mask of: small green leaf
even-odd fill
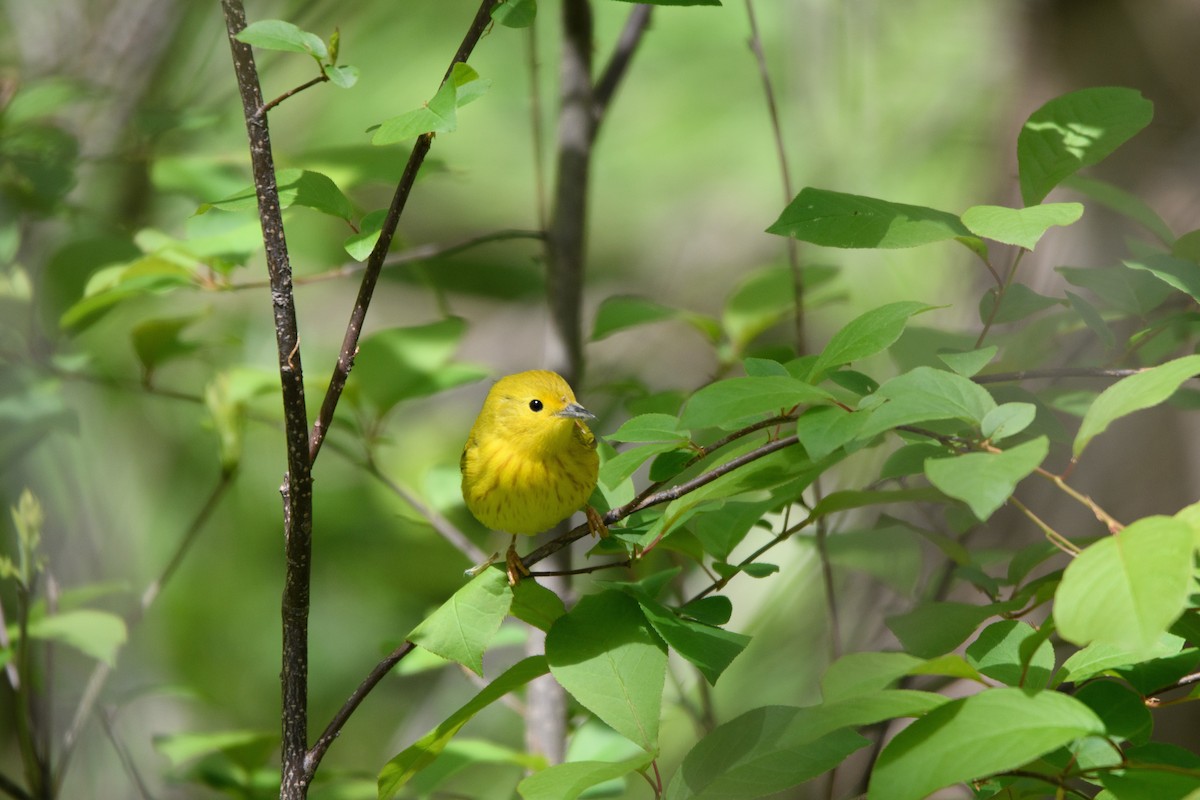
[[[389,800],[418,772],[433,762],[454,736],[472,717],[492,703],[536,678],[547,673],[548,669],[545,656],[533,656],[520,661],[491,682],[474,697],[414,744],[394,757],[383,767],[378,777],[378,800]]]
[[[1163,303],[1172,293],[1171,287],[1148,272],[1136,270],[1121,265],[1112,267],[1056,267],[1057,271],[1071,284],[1091,291],[1108,306],[1131,315],[1141,316],[1153,310]]]
[[[767,231],[781,235],[788,235],[814,244],[842,248],[905,248],[967,236],[970,232],[954,214],[925,207],[901,204],[879,199],[807,187],[802,190]]]
[[[590,761],[574,761],[551,766],[524,779],[517,786],[518,793],[526,800],[574,800],[592,787],[646,768],[654,758],[653,754],[643,752],[618,762]]]
[[[186,328],[199,319],[201,315],[193,314],[184,316],[150,319],[135,326],[130,334],[134,349],[143,368],[145,374],[149,375],[159,366],[169,360],[185,356],[195,351],[199,345],[195,342],[182,340],[180,336]]]
[[[533,24],[536,18],[537,6],[536,0],[503,0],[500,4],[493,8],[491,13],[492,19],[506,27],[513,28],[525,28]]]
[[[742,278],[726,300],[721,319],[721,324],[739,353],[751,341],[795,311],[795,288],[791,270],[785,266],[773,266],[753,272]]]
[[[451,74],[451,80],[454,84],[456,89],[455,103],[457,107],[462,107],[480,98],[491,88],[492,80],[482,78],[474,68],[463,62],[454,63]]]
[[[116,654],[127,638],[127,630],[124,620],[112,613],[91,609],[77,609],[31,620],[28,626],[28,634],[30,638],[54,641],[69,645],[88,656],[111,666],[115,665]]]
[[[1182,357],[1120,380],[1101,393],[1087,410],[1073,444],[1073,456],[1078,457],[1094,437],[1104,432],[1114,421],[1132,413],[1157,405],[1165,401],[1185,382],[1200,373],[1200,355]]]
[[[1009,286],[1000,302],[1000,308],[993,313],[997,297],[996,289],[989,289],[981,296],[979,311],[980,320],[985,322],[989,320],[994,324],[1000,324],[1019,321],[1048,308],[1061,305],[1061,300],[1039,294],[1023,284],[1017,283]]]
[[[381,415],[403,400],[429,395],[485,377],[486,371],[482,368],[451,361],[466,330],[466,322],[460,318],[452,317],[424,325],[376,331],[362,341],[350,383],[356,393]]]
[[[457,105],[457,89],[453,80],[447,80],[441,86],[436,94],[426,105],[384,121],[375,132],[372,138],[372,145],[385,145],[397,143],[428,133],[454,132],[457,127],[456,111]]]
[[[1009,402],[1001,405],[989,412],[981,422],[981,432],[985,438],[995,441],[1017,434],[1026,429],[1035,420],[1037,409],[1035,404],[1022,402]]]
[[[1080,645],[1099,642],[1132,647],[1147,647],[1156,642],[1182,613],[1187,604],[1195,545],[1191,526],[1175,518],[1155,516],[1140,519],[1115,535],[1106,537],[1086,548],[1067,566],[1055,597],[1054,617],[1059,633],[1064,639]]]
[[[962,214],[962,223],[977,235],[1003,243],[1018,246],[1031,251],[1041,238],[1051,226],[1068,226],[1079,220],[1085,208],[1079,203],[1053,203],[1017,209],[1000,206],[983,205],[970,208]]]
[[[688,401],[680,418],[680,426],[690,430],[716,426],[731,427],[745,418],[768,412],[784,412],[802,404],[822,403],[832,400],[832,396],[821,389],[790,377],[772,376],[756,378],[750,377],[728,379],[707,385],[696,392]]]
[[[1106,348],[1110,349],[1115,346],[1115,338],[1112,330],[1105,321],[1100,313],[1092,304],[1076,293],[1068,291],[1065,294],[1071,306],[1084,322],[1100,339]]]
[[[976,639],[966,649],[966,657],[969,663],[986,676],[1010,686],[1040,689],[1045,687],[1054,671],[1055,661],[1054,650],[1049,640],[1049,631],[1039,631],[1027,623],[1017,620],[1002,620],[985,627]]]
[[[642,444],[625,450],[614,456],[605,460],[600,469],[599,479],[602,484],[610,489],[614,489],[629,477],[648,460],[658,455],[675,450],[681,445],[675,441],[665,441]]]
[[[354,207],[331,179],[318,172],[296,169],[286,169],[277,171],[276,180],[281,210],[295,205],[312,208],[326,214],[349,221],[354,217]],[[257,197],[255,189],[252,185],[215,202],[202,205],[195,213],[202,214],[212,209],[234,212],[257,208]]]
[[[731,662],[743,651],[750,641],[750,637],[679,617],[663,605],[642,596],[638,601],[646,618],[671,649],[696,666],[710,684],[714,684]]]
[[[679,419],[671,415],[659,413],[649,413],[635,416],[626,421],[615,433],[607,434],[605,438],[611,441],[630,442],[654,442],[659,441],[688,442],[690,432],[679,430]]]
[[[345,239],[343,246],[347,253],[357,261],[365,261],[376,246],[383,223],[388,213],[388,209],[379,209],[363,216],[360,222],[358,232]]]
[[[1105,733],[1103,721],[1084,704],[1067,695],[1046,690],[1032,695],[1017,688],[996,688],[939,706],[903,730],[882,750],[871,775],[867,800],[920,800],[936,790],[949,785],[1016,768],[1074,740]]]
[[[1074,653],[1061,665],[1062,680],[1078,684],[1109,670],[1150,661],[1154,659],[1170,657],[1180,653],[1185,641],[1177,636],[1168,634],[1159,638],[1159,640],[1147,646],[1122,646],[1100,641],[1093,642]]]
[[[1035,470],[1044,461],[1049,449],[1048,437],[1043,436],[999,453],[975,452],[949,458],[934,458],[926,461],[925,473],[932,484],[947,495],[966,502],[979,520],[986,521],[1012,494],[1017,484]]]
[[[995,356],[998,350],[997,346],[989,346],[984,348],[965,352],[941,352],[937,354],[938,358],[956,373],[968,378],[972,377],[980,372]]]
[[[160,753],[175,767],[179,767],[187,762],[217,753],[229,754],[238,750],[249,749],[262,751],[264,756],[278,746],[279,734],[247,730],[233,730],[231,731],[205,732],[200,733],[194,732],[153,737],[154,748]]]
[[[688,603],[680,608],[680,612],[683,616],[691,618],[708,625],[725,625],[732,616],[732,602],[723,595],[711,595]]]
[[[1089,707],[1104,721],[1108,735],[1138,742],[1147,740],[1154,726],[1151,712],[1142,696],[1126,685],[1113,680],[1098,680],[1086,683],[1077,689],[1074,696]]]
[[[582,705],[615,730],[649,752],[657,752],[659,723],[667,660],[666,648],[650,626],[635,600],[622,592],[608,591],[583,597],[571,611],[556,621],[546,636],[546,655],[554,678]]]
[[[1020,188],[1026,206],[1037,204],[1057,185],[1083,167],[1096,164],[1149,124],[1153,116],[1153,105],[1134,89],[1104,87],[1085,89],[1067,94],[1049,101],[1031,115],[1018,136],[1017,147]]]
[[[340,88],[348,89],[354,86],[360,77],[360,73],[357,67],[349,65],[341,65],[324,64],[321,69],[331,83]]]
[[[542,631],[548,631],[553,623],[565,613],[565,607],[561,598],[551,590],[532,580],[521,580],[512,589],[513,600],[510,610],[511,615]]]
[[[270,19],[253,22],[235,36],[238,40],[262,49],[306,53],[318,59],[324,59],[329,55],[324,41],[317,35],[301,29],[291,23],[282,20]]]
[[[709,317],[664,305],[653,300],[638,296],[617,295],[606,298],[598,309],[591,336],[591,341],[599,341],[614,333],[641,325],[664,321],[677,320],[685,322],[698,330],[710,341],[717,341],[719,331],[716,322]]]
[[[883,351],[900,337],[909,318],[934,307],[922,303],[908,301],[892,303],[872,310],[856,318],[832,336],[813,368],[808,380],[814,384],[819,383],[827,371]]]
[[[482,677],[482,655],[506,616],[512,603],[513,593],[504,570],[499,568],[488,568],[452,595],[449,600],[417,626],[406,638],[410,641],[442,657],[464,665]]]

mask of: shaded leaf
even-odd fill
[[[969,232],[956,215],[930,208],[890,202],[885,200],[806,187],[785,208],[778,220],[767,229],[770,233],[789,236],[818,245],[845,248],[905,248],[967,236]]]
[[[885,350],[899,338],[909,318],[934,307],[921,303],[908,301],[889,304],[869,311],[853,320],[832,336],[816,362],[808,379],[812,383],[818,383],[831,368],[841,366]]]
[[[449,600],[417,626],[406,638],[410,641],[442,657],[464,665],[482,677],[482,655],[506,616],[513,601],[513,593],[504,570],[497,566],[485,570],[452,595]]]
[[[770,376],[758,377],[732,378],[710,384],[697,391],[688,401],[680,418],[679,425],[690,430],[716,426],[731,427],[745,418],[768,412],[780,413],[801,404],[822,403],[833,399],[827,391],[790,377]]]
[[[592,787],[604,782],[644,769],[654,758],[653,754],[643,752],[619,762],[589,761],[576,761],[553,765],[522,780],[517,787],[519,794],[527,800],[573,800]]]

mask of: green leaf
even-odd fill
[[[689,602],[680,608],[680,613],[684,616],[708,625],[725,625],[732,616],[732,602],[723,595],[711,595]]]
[[[710,341],[715,341],[720,336],[716,322],[708,317],[665,305],[644,297],[627,295],[615,295],[605,299],[598,308],[590,341],[599,341],[614,333],[641,325],[672,320],[684,321],[698,330]]]
[[[28,626],[28,636],[34,639],[49,640],[69,645],[88,656],[111,666],[115,665],[116,654],[127,639],[127,630],[124,620],[112,613],[91,609],[77,609],[31,620]]]
[[[646,768],[654,758],[652,754],[643,752],[619,762],[589,761],[576,761],[555,765],[527,777],[518,784],[517,791],[526,800],[573,800],[592,787]]]
[[[373,250],[376,245],[383,223],[388,213],[388,209],[379,209],[363,216],[360,222],[358,232],[347,238],[343,245],[346,252],[357,261],[365,261]]]
[[[1016,768],[1076,739],[1105,733],[1103,722],[1084,704],[1067,695],[1046,691],[1031,695],[1020,689],[998,688],[944,704],[919,719],[896,735],[880,753],[869,783],[867,800],[920,800],[936,790],[949,785]]]
[[[821,679],[822,695],[826,704],[865,694],[870,694],[888,687],[920,665],[925,663],[923,659],[905,652],[861,652],[844,655],[830,665]]]
[[[199,343],[181,340],[180,336],[186,328],[199,319],[201,315],[193,314],[184,316],[151,319],[141,323],[133,328],[130,335],[135,352],[146,374],[150,374],[159,366],[169,360],[185,356],[195,351]]]
[[[1049,101],[1030,116],[1018,136],[1017,151],[1020,184],[1023,201],[1028,207],[1037,204],[1057,185],[1083,167],[1096,164],[1149,124],[1153,116],[1153,105],[1135,90],[1115,87],[1085,89],[1067,94]]]
[[[1200,265],[1193,261],[1165,254],[1155,253],[1137,259],[1123,260],[1123,264],[1131,269],[1147,271],[1168,285],[1196,299],[1200,299]]]
[[[466,331],[466,323],[462,318],[452,317],[432,323],[410,327],[384,329],[371,334],[362,341],[354,370],[349,385],[381,415],[403,400],[431,395],[456,386],[482,379],[488,373],[482,368],[450,361]]]
[[[922,578],[922,553],[921,538],[914,532],[900,525],[883,525],[874,529],[842,532],[827,538],[826,551],[830,563],[836,567],[862,571],[889,585],[906,596],[912,596]]]
[[[1171,287],[1147,272],[1134,270],[1122,265],[1107,268],[1091,267],[1087,268],[1069,267],[1056,267],[1057,271],[1071,284],[1090,290],[1109,306],[1132,315],[1141,316],[1153,310],[1163,303],[1172,293]]]
[[[990,346],[980,349],[962,352],[941,352],[937,354],[938,358],[956,373],[968,378],[972,377],[980,372],[995,356],[998,350],[997,346]]]
[[[786,266],[773,266],[753,272],[742,278],[726,300],[721,319],[721,323],[736,351],[740,352],[751,341],[794,312],[795,308],[795,289],[792,271]],[[807,289],[815,268],[811,268],[802,273],[802,279]]]
[[[1097,397],[1085,414],[1073,444],[1073,456],[1078,457],[1094,437],[1104,432],[1111,423],[1127,415],[1159,404],[1165,401],[1186,381],[1200,373],[1200,354],[1179,358],[1123,379],[1110,386]]]
[[[616,432],[607,434],[605,438],[611,441],[630,442],[655,442],[660,441],[685,442],[689,441],[689,431],[679,429],[679,420],[672,415],[659,413],[648,413],[635,416],[624,422]]]
[[[1062,181],[1061,185],[1079,192],[1106,207],[1140,224],[1169,246],[1176,240],[1172,231],[1157,213],[1136,196],[1102,180],[1074,175]]]
[[[772,376],[735,378],[716,382],[701,388],[689,399],[680,418],[679,425],[689,430],[710,427],[735,427],[737,423],[749,417],[769,412],[778,413],[790,410],[798,405],[827,402],[833,399],[829,393],[807,383],[790,377]]]
[[[1105,347],[1111,350],[1115,345],[1115,338],[1111,328],[1107,324],[1098,310],[1080,295],[1067,291],[1065,294],[1071,306],[1089,328],[1098,336]]]
[[[1180,637],[1168,634],[1147,646],[1123,646],[1100,641],[1094,642],[1071,655],[1062,666],[1062,680],[1074,683],[1080,683],[1109,670],[1178,654],[1184,645],[1184,640]]]
[[[1089,546],[1068,565],[1056,594],[1054,616],[1058,631],[1064,639],[1080,645],[1101,642],[1122,646],[1143,647],[1151,645],[1161,637],[1186,608],[1192,572],[1192,558],[1195,547],[1192,530],[1188,524],[1171,517],[1156,516],[1140,519],[1115,535],[1106,537]]]
[[[931,602],[919,606],[909,612],[886,619],[886,624],[903,644],[906,651],[921,658],[932,658],[949,652],[966,640],[983,621],[1001,612],[1006,604],[995,604],[990,606],[953,602]]]
[[[909,318],[934,307],[918,302],[906,301],[893,303],[871,310],[856,318],[832,336],[813,368],[808,380],[816,385],[831,368],[841,366],[885,350],[900,337]]]
[[[279,734],[248,730],[233,730],[213,732],[192,732],[152,737],[154,746],[174,767],[178,767],[190,761],[218,753],[230,754],[236,751],[245,749],[262,751],[264,757],[273,749],[278,746]]]
[[[546,636],[546,655],[554,678],[582,705],[619,733],[649,752],[657,752],[659,723],[667,660],[666,648],[650,626],[635,600],[621,592],[608,591],[583,597],[571,611],[556,621]]]
[[[553,623],[565,613],[565,607],[561,598],[551,590],[532,580],[521,580],[512,589],[513,600],[509,613],[530,625],[543,631],[548,631]]]
[[[414,744],[394,757],[383,767],[378,777],[378,800],[389,800],[418,772],[430,764],[446,746],[453,737],[472,717],[492,703],[536,678],[548,672],[546,657],[534,656],[520,661],[491,682],[474,697]]]
[[[329,56],[324,41],[317,35],[301,29],[291,23],[281,20],[270,19],[257,21],[246,26],[235,38],[245,43],[262,49],[306,53],[318,59],[323,59]]]
[[[353,206],[333,181],[325,175],[314,171],[295,169],[286,169],[277,171],[276,178],[281,210],[295,205],[312,208],[325,214],[349,221],[356,215]],[[257,197],[255,188],[251,186],[213,203],[203,204],[195,213],[202,214],[213,208],[233,212],[257,208]]]
[[[331,83],[340,88],[348,89],[354,86],[360,77],[360,73],[357,67],[349,65],[340,65],[324,64],[321,69]]]
[[[453,80],[447,80],[441,85],[433,98],[421,107],[384,121],[375,132],[372,138],[372,145],[387,145],[407,140],[428,133],[454,132],[457,127],[456,109],[457,105],[457,89]]]
[[[976,426],[997,406],[990,394],[979,385],[957,374],[928,367],[918,367],[884,383],[878,391],[861,402],[860,409],[869,410],[871,415],[860,432],[859,439],[868,439],[898,426],[943,419],[955,419]]]
[[[442,657],[464,665],[482,677],[482,655],[506,616],[512,603],[513,593],[504,570],[494,566],[485,570],[452,595],[449,600],[417,626],[406,638],[410,641]]]
[[[828,771],[869,741],[843,726],[821,724],[820,717],[824,712],[819,708],[800,708],[784,706],[768,706],[749,711],[716,728],[696,744],[684,759],[664,795],[665,800],[748,800],[774,794]]]
[[[946,494],[967,503],[979,521],[986,521],[1012,494],[1018,482],[1028,476],[1044,461],[1049,449],[1048,437],[1043,436],[999,453],[975,452],[949,458],[932,458],[925,462],[925,474],[933,485]]]
[[[679,617],[661,604],[644,597],[639,597],[638,601],[646,618],[671,649],[697,667],[710,684],[714,684],[728,666],[749,644],[751,637]]]
[[[808,454],[814,461],[822,459],[844,445],[857,439],[863,426],[870,417],[865,413],[848,413],[838,406],[814,406],[804,411],[796,422],[796,434]]]
[[[901,204],[879,199],[806,187],[787,206],[777,221],[766,230],[771,233],[791,236],[814,244],[842,248],[906,248],[970,235],[959,218],[949,213],[925,207]]]
[[[1018,246],[1032,251],[1042,237],[1051,226],[1068,226],[1079,220],[1085,208],[1079,203],[1054,203],[1015,209],[1001,206],[983,205],[967,209],[962,216],[962,223],[976,235],[1006,244]]]
[[[1113,680],[1099,680],[1089,682],[1078,688],[1074,696],[1094,711],[1104,722],[1108,735],[1134,741],[1145,741],[1149,736],[1153,727],[1153,719],[1143,697],[1126,685]]]
[[[453,65],[450,78],[456,89],[455,101],[456,107],[462,107],[482,97],[490,88],[492,81],[481,77],[474,68],[463,62],[458,62]]]
[[[985,627],[976,639],[966,649],[966,660],[981,673],[1006,685],[1038,689],[1046,687],[1055,667],[1054,649],[1049,640],[1049,631],[1039,631],[1027,623],[1017,620],[1002,620]]]
[[[1002,324],[1021,320],[1041,311],[1061,304],[1060,300],[1039,294],[1023,284],[1016,283],[1009,286],[1003,296],[999,310],[993,312],[997,297],[996,289],[989,289],[981,296],[979,312],[981,321],[991,320],[995,324]]]
[[[1037,408],[1033,403],[1019,402],[1009,402],[1001,405],[994,409],[985,416],[981,424],[981,432],[985,438],[995,441],[1017,434],[1026,429],[1035,420]]]
[[[1196,800],[1200,795],[1197,785],[1197,776],[1200,772],[1200,757],[1190,750],[1163,742],[1152,742],[1141,746],[1129,749],[1124,754],[1128,769],[1100,772],[1099,779],[1112,800]]]
[[[600,469],[599,476],[600,482],[611,490],[616,488],[648,460],[660,454],[675,450],[680,446],[678,442],[668,441],[664,442],[653,442],[636,446],[625,450],[614,456],[605,460]]]
[[[511,28],[525,28],[533,24],[536,18],[537,6],[536,0],[503,0],[500,4],[493,8],[491,13],[492,19],[504,26]]]

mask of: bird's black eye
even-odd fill
[[[529,407],[532,411],[536,412],[540,412],[544,407],[542,402],[538,399],[534,399],[529,402]]]

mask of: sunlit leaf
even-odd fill
[[[1094,437],[1102,433],[1115,421],[1132,413],[1160,404],[1169,398],[1185,381],[1200,374],[1200,354],[1179,358],[1122,379],[1109,387],[1099,395],[1087,410],[1073,444],[1073,454],[1078,457]]]

